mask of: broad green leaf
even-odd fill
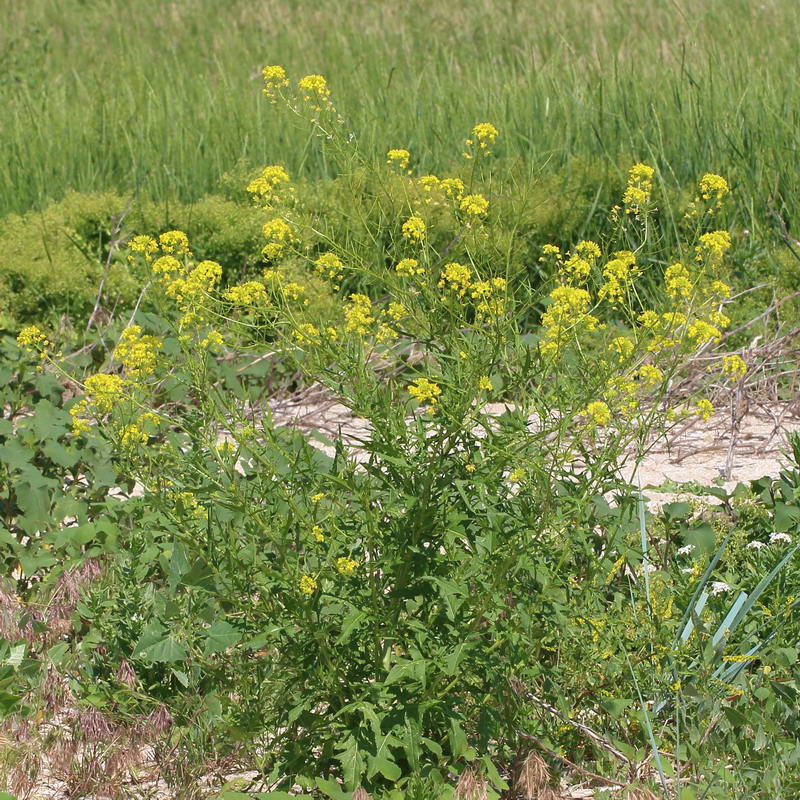
[[[354,736],[350,733],[337,747],[338,752],[336,759],[340,762],[342,769],[342,775],[346,784],[355,787],[360,783],[360,779],[365,769],[364,757],[361,752]]]
[[[349,800],[350,795],[344,791],[336,781],[332,779],[317,778],[316,783],[317,787],[324,795],[332,800]]]
[[[344,644],[367,617],[368,615],[363,611],[352,609],[343,621],[341,633],[336,642],[337,647]]]
[[[375,756],[369,756],[369,767],[368,776],[370,779],[379,773],[388,780],[393,781],[397,781],[400,777],[402,772],[399,766],[395,763],[384,758]]]
[[[180,579],[179,585],[197,587],[213,593],[217,589],[213,570],[206,564],[198,560],[191,567]]]
[[[607,698],[600,700],[601,707],[615,719],[618,719],[623,710],[629,706],[634,701],[631,699]]]
[[[663,506],[663,510],[668,519],[672,520],[687,519],[692,513],[690,503],[683,501],[667,503]]]
[[[698,549],[704,552],[710,552],[716,547],[716,535],[711,525],[706,522],[701,522],[690,527],[686,526],[682,526],[683,541],[687,544],[695,545]]]
[[[21,644],[12,647],[7,658],[6,658],[4,663],[15,668],[21,664],[24,658],[26,650],[26,644]]]
[[[236,645],[241,639],[241,633],[232,625],[224,620],[218,620],[207,630],[206,642],[204,650],[205,655],[223,651]]]
[[[156,662],[170,663],[185,660],[188,654],[184,647],[180,644],[172,637],[169,636],[145,650],[144,659]]]
[[[425,660],[410,660],[402,659],[393,665],[386,678],[383,684],[387,686],[400,681],[412,680],[416,680],[425,685]]]
[[[795,529],[800,518],[800,508],[779,501],[775,503],[774,516],[774,526],[776,532],[786,532]]]

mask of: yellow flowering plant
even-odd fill
[[[517,269],[505,242],[493,240],[494,200],[478,181],[397,175],[360,153],[355,138],[326,126],[337,116],[325,78],[307,75],[294,95],[286,75],[273,66],[265,76],[271,99],[313,130],[330,135],[346,180],[385,175],[388,195],[401,185],[401,200],[370,234],[345,217],[338,240],[309,222],[263,210],[266,269],[260,278],[223,288],[217,264],[192,259],[189,243],[177,236],[135,240],[131,255],[148,266],[164,337],[149,337],[135,324],[125,330],[114,356],[122,374],[85,381],[86,398],[124,445],[126,465],[151,502],[169,514],[187,567],[174,583],[193,581],[208,595],[207,619],[225,617],[229,661],[236,666],[234,719],[258,719],[270,742],[259,751],[264,769],[286,790],[298,782],[392,797],[395,785],[436,797],[433,775],[494,759],[512,764],[520,730],[543,732],[519,685],[576,680],[597,703],[624,684],[631,652],[635,679],[658,695],[677,682],[667,668],[665,634],[622,613],[614,620],[601,611],[608,595],[619,605],[642,592],[634,576],[644,557],[638,546],[640,499],[621,473],[638,465],[653,438],[690,412],[706,419],[714,407],[699,391],[672,404],[666,388],[698,348],[712,348],[725,329],[728,288],[718,276],[732,242],[725,231],[697,231],[678,252],[660,253],[646,221],[654,212],[655,170],[642,164],[632,168],[617,225],[606,242],[579,241],[566,251],[544,242],[540,255],[551,269],[544,285],[535,269]],[[343,421],[307,435],[279,419],[280,407],[253,395],[243,376],[256,361],[290,376],[295,385],[314,388],[343,410],[357,432],[348,435]],[[332,313],[320,313],[281,269],[286,258],[298,260],[339,298]],[[607,678],[567,676],[558,652],[562,640],[583,654],[612,663]],[[216,675],[221,656],[192,644],[197,633],[182,632],[200,674]],[[668,620],[675,616],[667,584],[654,580],[646,602]],[[488,152],[501,132],[484,122],[472,132],[474,153]],[[113,399],[135,383],[136,418],[119,420]],[[733,380],[743,375],[743,364],[729,356],[720,369]],[[630,746],[647,747],[642,724],[635,723]],[[405,151],[389,150],[389,161],[406,172]],[[625,653],[608,654],[610,634],[625,642]],[[720,184],[707,181],[699,193],[717,199]],[[659,293],[639,290],[645,278]]]

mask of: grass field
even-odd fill
[[[349,119],[367,152],[381,154],[391,147],[406,147],[417,156],[420,172],[444,169],[459,155],[457,144],[476,121],[490,119],[504,132],[498,155],[528,162],[538,174],[570,164],[603,161],[618,169],[620,158],[653,162],[668,183],[684,186],[706,170],[724,171],[734,186],[739,225],[752,230],[776,227],[776,213],[793,222],[800,200],[796,163],[800,122],[796,36],[800,11],[792,0],[629,3],[624,0],[448,3],[437,0],[399,4],[335,0],[331,3],[193,0],[125,3],[111,1],[5,0],[0,5],[0,105],[4,109],[0,133],[0,213],[36,208],[70,189],[85,191],[112,188],[152,198],[195,199],[215,189],[219,179],[243,159],[253,165],[282,162],[293,175],[324,177],[331,173],[315,148],[294,130],[279,127],[260,94],[260,68],[267,63],[282,63],[291,74],[324,73],[334,90],[340,111]]]

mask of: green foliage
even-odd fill
[[[9,329],[34,321],[51,321],[54,325],[62,314],[76,320],[85,320],[93,307],[104,271],[115,217],[119,217],[125,210],[125,201],[112,193],[83,195],[70,192],[62,201],[39,212],[29,212],[21,216],[11,215],[0,220],[0,244],[3,254],[0,264],[0,326]],[[132,304],[138,290],[124,263],[115,258],[111,263],[105,285],[106,302],[111,306],[117,303]]]

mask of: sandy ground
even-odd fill
[[[730,491],[740,482],[747,482],[766,476],[776,477],[785,465],[789,433],[800,431],[800,416],[795,409],[776,403],[766,403],[752,408],[735,420],[729,410],[720,410],[707,422],[695,419],[675,431],[668,440],[657,441],[636,470],[623,464],[623,476],[642,487],[661,487],[665,484],[693,484],[720,486]],[[332,455],[333,449],[313,439],[313,432],[318,431],[328,438],[335,438],[340,432],[354,458],[360,458],[359,443],[369,436],[370,428],[366,421],[355,416],[344,406],[321,393],[311,397],[291,398],[271,405],[275,425],[295,425],[310,436],[312,443]],[[680,494],[679,489],[670,487],[669,491],[646,490],[647,496],[656,503]],[[484,409],[489,413],[500,415],[505,409],[504,404],[491,404]]]

